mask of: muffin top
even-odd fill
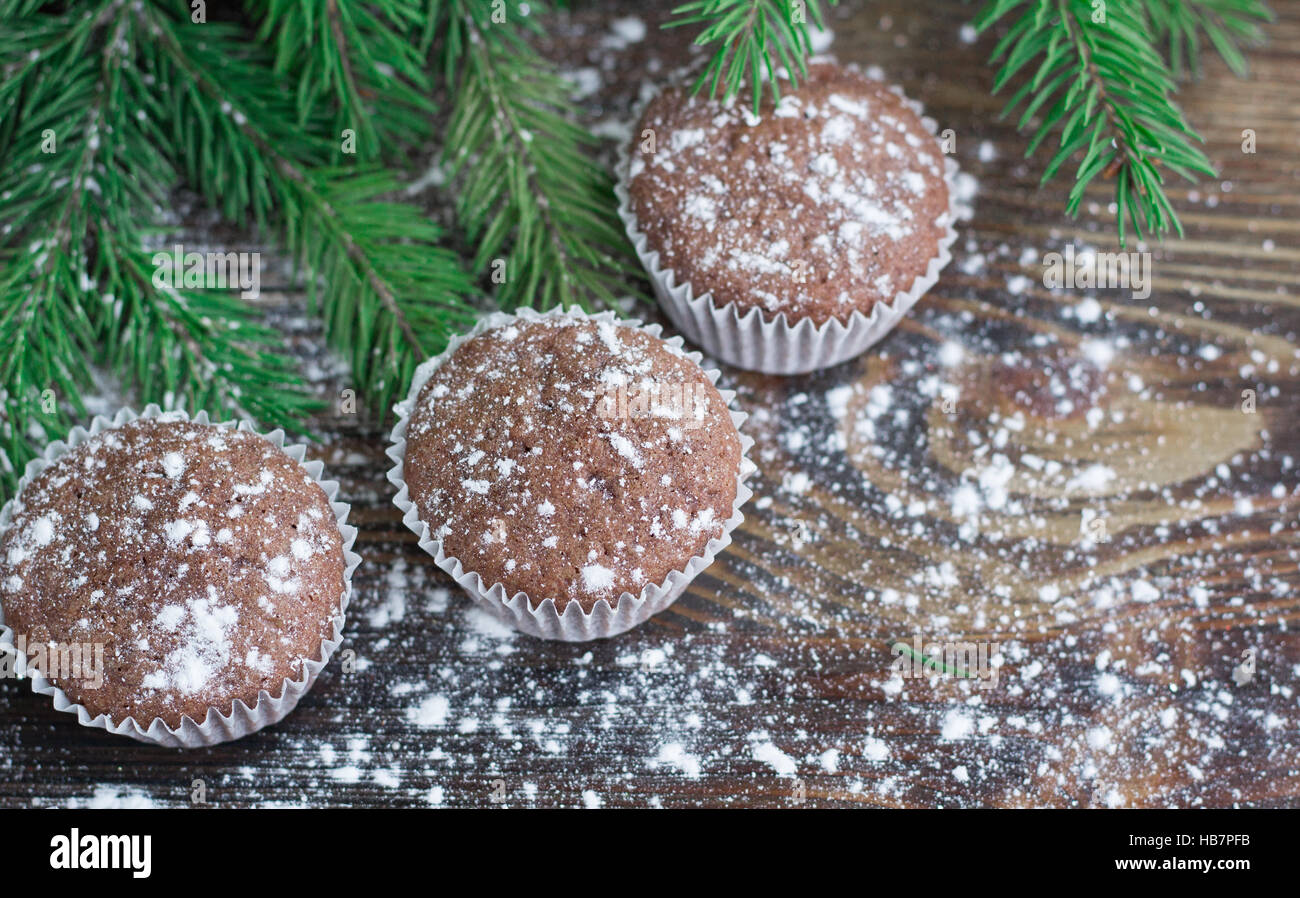
[[[907,291],[936,255],[948,221],[949,200],[942,149],[917,115],[884,84],[850,68],[818,62],[796,89],[784,84],[779,104],[766,96],[757,117],[743,98],[724,102],[677,87],[664,90],[646,108],[629,149],[628,181],[631,206],[650,249],[660,252],[660,267],[673,271],[679,283],[690,283],[697,296],[709,291],[718,307],[734,302],[742,313],[757,306],[767,320],[784,313],[791,324],[808,317],[819,325],[834,317],[846,323],[854,310],[869,314],[874,305]]]
[[[260,689],[280,696],[284,679],[300,680],[306,659],[319,659],[322,639],[331,638],[344,587],[343,540],[326,494],[300,464],[260,435],[172,418],[138,420],[99,434],[65,453],[23,489],[0,545],[0,596],[6,624],[26,640],[29,659],[94,716],[106,712],[116,724],[129,716],[146,729],[156,717],[176,728],[184,715],[202,723],[210,706],[228,714],[235,698],[253,707]],[[102,646],[102,683],[97,684],[91,659],[75,670],[66,662],[41,666],[36,646],[79,646],[87,660]]]
[[[642,330],[605,321],[552,317],[493,328],[461,344],[420,389],[408,424],[404,476],[419,517],[442,542],[444,551],[481,576],[487,588],[501,582],[508,597],[524,591],[534,607],[551,598],[561,612],[573,600],[589,612],[601,598],[615,606],[622,592],[637,594],[648,584],[659,584],[721,534],[733,511],[741,454],[740,439],[723,399],[700,368],[680,351]]]

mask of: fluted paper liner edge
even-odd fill
[[[362,559],[352,549],[358,530],[346,523],[350,505],[336,501],[339,489],[338,482],[322,479],[324,467],[320,461],[304,461],[306,445],[285,443],[285,433],[278,429],[264,435],[246,421],[211,422],[204,411],[192,417],[183,411],[163,411],[157,404],[149,404],[140,414],[130,408],[121,408],[113,418],[95,415],[88,428],[74,427],[65,440],[51,442],[42,455],[29,462],[14,497],[0,511],[0,536],[7,530],[24,488],[40,473],[72,449],[100,433],[139,419],[182,420],[227,427],[258,434],[299,463],[324,491],[335,515],[342,540],[344,563],[344,585],[330,638],[322,641],[318,660],[306,659],[303,676],[297,680],[283,679],[279,697],[261,689],[253,707],[237,698],[228,711],[210,707],[202,723],[183,716],[179,727],[173,728],[157,717],[146,726],[129,717],[115,722],[106,714],[93,715],[82,705],[72,702],[65,692],[36,670],[29,677],[34,693],[51,697],[56,710],[76,715],[79,724],[165,747],[196,748],[219,744],[246,736],[285,718],[312,687],[320,673],[341,644],[352,587],[352,575]],[[19,676],[27,675],[26,657],[15,647],[13,630],[4,625],[3,610],[0,606],[0,654],[16,655],[16,670]]]
[[[756,305],[741,313],[736,303],[716,304],[710,292],[696,294],[691,284],[679,281],[674,271],[660,266],[660,252],[651,250],[632,210],[629,193],[630,147],[626,142],[619,149],[615,188],[619,215],[636,252],[649,276],[661,309],[690,340],[723,361],[738,368],[782,375],[800,374],[836,365],[860,355],[887,335],[935,283],[952,258],[950,250],[957,237],[958,204],[956,178],[959,168],[955,160],[944,154],[944,177],[949,193],[949,209],[938,219],[944,230],[938,242],[937,253],[907,291],[898,291],[890,302],[876,302],[868,316],[855,309],[846,324],[835,317],[820,325],[806,318],[791,325],[784,311],[768,321]],[[898,96],[937,140],[938,122],[924,114],[923,105],[905,96],[896,84],[887,88]],[[649,100],[637,108],[633,121],[638,122]]]
[[[515,314],[496,312],[481,319],[470,331],[451,340],[446,350],[417,367],[406,399],[395,406],[398,419],[392,431],[388,455],[395,462],[387,477],[398,490],[393,502],[403,513],[403,523],[418,536],[418,545],[434,558],[435,564],[450,575],[472,600],[501,620],[523,632],[546,639],[576,642],[614,636],[630,629],[670,606],[731,541],[731,532],[744,520],[740,508],[753,494],[744,482],[755,470],[747,455],[754,442],[739,429],[747,415],[733,409],[734,391],[719,390],[741,441],[741,456],[733,510],[720,536],[709,540],[701,554],[691,558],[682,570],[672,571],[662,584],[648,584],[636,595],[625,591],[612,603],[601,597],[587,613],[576,600],[568,602],[562,614],[550,596],[534,608],[524,591],[507,598],[503,584],[487,585],[478,573],[467,570],[458,558],[446,555],[441,540],[433,536],[429,525],[421,520],[405,484],[404,471],[407,426],[420,390],[441,364],[466,340],[516,320],[536,320],[552,317],[567,317],[612,323],[642,330],[659,338],[662,329],[657,325],[643,325],[638,319],[620,319],[611,312],[588,314],[575,307],[567,310],[557,308],[541,313],[523,307]],[[680,336],[665,340],[698,365],[701,354],[683,350]],[[721,373],[715,369],[701,369],[715,386]]]

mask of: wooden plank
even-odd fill
[[[959,34],[968,6],[917,0],[844,5],[834,13],[838,55],[881,67],[958,137],[957,158],[978,183],[973,212],[939,285],[881,347],[863,359],[807,377],[781,379],[728,371],[756,441],[757,495],[732,546],[668,612],[618,640],[561,646],[506,632],[473,609],[417,548],[390,501],[384,431],[365,415],[324,414],[316,454],[343,485],[365,555],[348,629],[356,670],[333,663],[296,713],[279,726],[240,742],[192,753],[141,746],[81,728],[15,682],[0,683],[0,806],[133,802],[184,806],[201,779],[211,805],[416,805],[963,806],[1300,804],[1300,616],[1297,506],[1300,502],[1300,314],[1297,310],[1300,8],[1282,2],[1248,81],[1236,81],[1216,59],[1180,99],[1221,173],[1219,180],[1172,190],[1189,237],[1153,247],[1153,295],[1142,301],[1120,291],[1052,291],[1043,286],[1041,257],[1068,245],[1112,249],[1108,185],[1094,186],[1077,223],[1061,217],[1067,183],[1037,187],[1040,160],[1022,161],[1023,144],[989,96],[988,40],[967,44]],[[555,28],[550,52],[574,67],[599,69],[605,83],[586,103],[592,121],[624,118],[641,87],[690,57],[685,34],[657,32],[620,49],[610,22],[646,11],[634,3],[588,5]],[[997,643],[998,682],[896,677],[890,645],[914,640]],[[322,397],[336,398],[348,383],[287,279],[262,297]],[[1253,650],[1255,677],[1239,685],[1232,674]],[[223,246],[257,248],[246,235],[217,232]],[[1241,153],[1242,129],[1256,129],[1258,154]],[[1255,412],[1243,411],[1243,390],[1254,390]]]

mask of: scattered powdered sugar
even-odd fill
[[[186,465],[184,457],[180,452],[167,452],[163,457],[162,463],[165,474],[170,478],[175,479],[180,477],[185,469]]]
[[[873,736],[864,740],[863,749],[863,756],[866,760],[874,762],[879,762],[887,760],[890,754],[888,744],[884,740]]]
[[[678,349],[637,329],[606,321],[580,321],[566,316],[489,329],[472,340],[436,371],[417,397],[407,429],[408,454],[433,470],[411,469],[412,496],[420,516],[466,569],[540,602],[547,598],[593,602],[656,583],[720,533],[731,514],[730,504],[709,486],[721,476],[734,481],[738,471],[726,444],[731,419],[703,372]],[[601,522],[584,541],[575,546],[574,516]],[[540,581],[556,594],[532,595]],[[455,429],[441,422],[459,419],[471,422]],[[558,353],[567,356],[564,366],[551,363]]]
[[[50,516],[43,516],[34,522],[32,534],[32,539],[37,547],[43,547],[49,545],[53,538],[54,534],[54,525]]]
[[[418,706],[411,708],[408,712],[408,718],[419,727],[427,728],[443,726],[446,722],[450,708],[448,699],[441,695],[432,695],[423,699]]]
[[[384,601],[368,611],[368,619],[371,627],[382,628],[394,623],[399,623],[405,618],[407,610],[407,562],[403,559],[397,559],[392,564],[385,576],[386,587],[384,591]]]
[[[974,723],[970,716],[960,709],[953,709],[947,713],[942,722],[940,737],[945,740],[956,740],[965,738],[971,735],[974,730]]]
[[[145,677],[142,685],[146,688],[184,695],[195,695],[205,690],[215,675],[230,663],[232,646],[229,634],[238,623],[238,612],[234,607],[215,604],[216,589],[210,587],[211,598],[193,600],[186,607],[170,606],[162,610],[154,623],[162,630],[175,631],[182,628],[183,644],[168,654],[161,667]]]
[[[675,742],[670,742],[661,746],[656,757],[656,763],[670,766],[693,779],[699,778],[701,770],[700,761],[698,757],[687,752],[681,743]]]
[[[606,592],[612,587],[614,580],[614,574],[612,570],[599,564],[590,564],[583,567],[581,571],[585,590],[591,593],[599,593]]]
[[[605,42],[606,46],[615,51],[625,49],[628,45],[646,40],[647,32],[646,22],[635,16],[628,16],[614,19],[610,24],[610,33]]]
[[[633,442],[621,433],[613,432],[606,435],[606,436],[619,454],[631,462],[635,468],[640,469],[644,467],[645,463],[644,459]]]
[[[957,309],[945,301],[916,312],[918,333],[897,333],[861,361],[788,386],[790,391],[741,391],[767,489],[753,505],[765,516],[764,536],[811,565],[782,585],[792,595],[771,601],[791,618],[882,640],[870,678],[880,724],[856,746],[836,738],[838,770],[884,764],[892,771],[867,788],[886,801],[971,804],[1221,805],[1243,800],[1235,772],[1243,762],[1266,778],[1273,762],[1299,750],[1300,695],[1289,616],[1300,554],[1291,524],[1300,492],[1293,427],[1242,413],[1239,385],[1269,396],[1288,395],[1300,373],[1295,354],[1233,343],[1230,324],[1166,326],[1153,309],[1150,321],[1112,316],[1105,298],[1028,284],[1028,273],[1010,285],[1023,296],[1049,296],[1059,318],[1035,308],[1031,326]],[[988,640],[997,686],[948,676],[929,682],[889,672],[891,641]],[[980,245],[974,239],[954,256],[958,269],[978,256],[978,270],[1039,266],[1040,252],[1008,244]],[[941,769],[952,787],[922,788],[917,781]],[[920,770],[894,764],[901,750],[919,759]]]
[[[1187,302],[1191,314],[1133,322],[1110,298],[1047,290],[1027,284],[1016,303],[958,288],[963,304],[986,303],[1008,318],[956,310],[940,296],[913,311],[917,331],[899,331],[862,361],[775,388],[741,387],[763,477],[737,548],[715,563],[725,602],[694,595],[628,635],[588,645],[543,643],[516,633],[467,600],[424,560],[410,555],[358,587],[349,635],[356,671],[330,669],[296,716],[205,761],[203,773],[216,804],[425,806],[795,804],[806,780],[809,803],[900,805],[1223,805],[1259,799],[1248,784],[1290,769],[1300,751],[1300,665],[1295,662],[1295,507],[1300,491],[1294,448],[1297,361],[1268,343],[1287,326],[1262,323],[1258,342],[1234,343],[1213,302]],[[97,806],[185,804],[188,784],[84,786],[84,771],[45,751],[28,724],[15,750],[0,758],[0,774],[16,782],[38,770],[62,779],[34,803]],[[915,634],[935,639],[966,634],[999,642],[999,685],[985,690],[974,680],[907,678],[891,669],[890,643]],[[972,238],[949,271],[959,278],[1032,266],[1022,247]],[[1020,307],[1048,297],[1083,340],[1063,356],[1051,353],[1056,340],[1019,327]],[[1256,416],[1198,417],[1220,400],[1221,377],[1234,396],[1240,379],[1274,407]],[[1189,427],[1142,443],[1147,414]],[[1031,386],[997,379],[1026,369],[1039,378]],[[1248,441],[1218,441],[1249,421]],[[397,592],[406,608],[396,620],[387,610]],[[1257,668],[1242,666],[1246,649],[1257,650]]]
[[[951,206],[946,198],[944,157],[938,145],[894,95],[857,76],[837,76],[818,94],[789,90],[768,116],[811,124],[751,136],[762,122],[745,103],[695,99],[676,111],[653,104],[641,128],[662,135],[652,152],[634,150],[630,159],[633,188],[646,181],[655,198],[653,208],[638,206],[669,269],[689,264],[692,276],[729,298],[734,284],[746,285],[746,295],[761,298],[770,311],[792,308],[815,290],[819,296],[839,284],[836,303],[852,304],[865,287],[888,299],[911,284],[894,282],[897,268],[918,251],[912,243],[937,238]],[[783,216],[762,217],[773,206],[788,210]],[[749,182],[761,184],[761,192],[745,188]]]
[[[154,809],[162,806],[143,790],[132,787],[118,787],[110,785],[97,785],[90,797],[70,797],[59,804],[67,809]],[[43,802],[37,803],[48,806]]]
[[[768,765],[778,774],[782,776],[793,776],[797,770],[796,762],[770,741],[761,737],[755,743],[752,750],[754,759]]]

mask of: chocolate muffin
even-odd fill
[[[719,308],[733,303],[741,314],[757,306],[766,321],[784,313],[790,325],[807,318],[820,325],[834,318],[846,324],[855,310],[869,316],[874,305],[908,291],[939,253],[950,215],[944,156],[931,131],[898,93],[855,69],[818,62],[795,89],[783,84],[779,104],[766,96],[758,117],[742,98],[724,102],[677,87],[664,90],[646,107],[629,149],[627,179],[630,207],[650,250],[659,252],[659,265],[700,296],[709,292]]]
[[[501,583],[508,598],[525,592],[533,609],[551,598],[559,612],[575,601],[588,613],[603,599],[616,607],[623,592],[638,595],[646,585],[659,585],[723,533],[737,496],[742,444],[724,400],[700,367],[676,348],[639,329],[607,321],[557,316],[531,320],[517,319],[466,340],[433,373],[417,394],[406,431],[404,478],[415,510],[448,555],[482,578],[485,590]]]
[[[118,724],[129,716],[146,729],[155,718],[176,729],[184,716],[202,724],[210,707],[228,715],[236,699],[255,707],[260,689],[280,697],[284,680],[301,680],[307,660],[320,660],[323,641],[332,637],[345,585],[342,537],[327,495],[302,466],[265,438],[249,432],[167,417],[137,420],[93,436],[58,458],[23,489],[0,545],[0,596],[6,624],[27,644],[29,661],[50,645],[102,646],[102,677],[46,666],[45,673],[73,702]]]

